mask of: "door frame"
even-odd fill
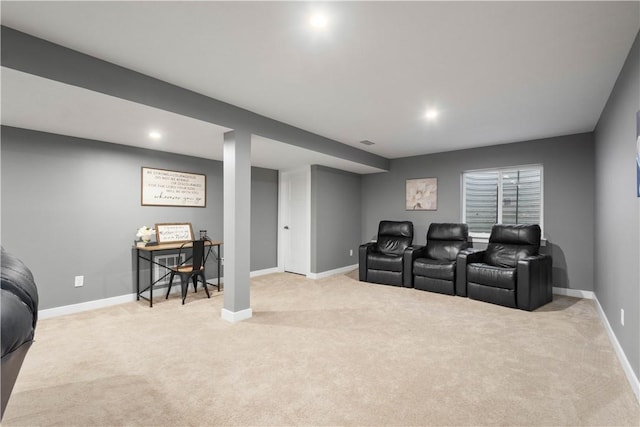
[[[278,171],[279,182],[278,185],[278,231],[277,236],[278,240],[277,245],[277,259],[278,271],[285,272],[284,253],[285,238],[283,213],[287,207],[287,202],[284,198],[284,189],[285,181],[282,176],[294,173],[305,172],[306,184],[305,204],[306,206],[305,230],[308,244],[306,248],[304,275],[308,276],[310,272],[311,258],[311,169],[310,164],[297,168]]]

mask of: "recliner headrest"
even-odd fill
[[[2,316],[1,324],[0,339],[1,354],[4,362],[6,357],[27,342],[33,340],[34,332],[38,315],[38,292],[31,271],[17,258],[7,252],[2,247],[1,254],[1,267],[0,312]],[[6,403],[3,395],[3,410]],[[5,387],[3,377],[3,393]],[[3,365],[3,376],[5,370]]]
[[[457,223],[431,223],[427,235],[427,241],[432,240],[461,241],[468,241],[468,228],[467,224]]]
[[[17,258],[6,251],[1,247],[1,288],[16,295],[34,314],[33,325],[35,325],[37,318],[39,301],[37,288],[31,271]]]
[[[493,243],[500,243],[516,245],[530,245],[539,246],[541,238],[541,230],[538,224],[525,224],[513,225],[495,224],[492,229],[489,241]]]
[[[380,222],[379,227],[378,236],[382,235],[404,237],[413,238],[413,223],[410,221],[389,221],[385,220]]]

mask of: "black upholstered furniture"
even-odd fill
[[[378,230],[377,241],[364,244],[359,247],[359,280],[368,282],[398,286],[403,286],[405,282],[410,282],[410,278],[404,275],[410,276],[411,272],[404,269],[404,254],[411,247],[413,239],[413,223],[409,221],[381,221]]]
[[[539,254],[541,231],[539,225],[505,225],[497,224],[492,229],[487,249],[483,251],[472,252],[467,250],[461,252],[458,256],[458,280],[456,290],[458,295],[501,305],[530,311],[552,301],[552,260],[550,256]]]
[[[471,246],[468,240],[468,228],[467,224],[449,223],[432,223],[427,233],[426,246],[414,246],[414,251],[408,251],[405,255],[405,268],[413,273],[407,277],[411,282],[404,285],[416,289],[441,293],[455,295],[456,267],[457,256],[460,251]]]
[[[36,286],[31,272],[20,260],[8,253],[2,247],[1,254],[1,293],[0,297],[1,311],[1,334],[0,338],[2,354],[1,359],[1,405],[0,420],[3,415],[23,361],[33,341],[38,311],[38,295]]]

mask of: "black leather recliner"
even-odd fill
[[[23,361],[33,341],[38,311],[38,295],[36,286],[31,272],[20,260],[8,253],[2,247],[1,254],[1,334],[0,338],[2,355],[1,360],[1,405],[0,420],[3,415]]]
[[[507,225],[495,224],[492,229],[487,249],[483,251],[472,252],[468,250],[462,251],[458,256],[458,279],[456,293],[462,296],[510,307],[531,311],[552,301],[552,260],[550,256],[539,254],[541,231],[539,225]]]
[[[412,272],[408,279],[413,281],[405,285],[416,289],[441,293],[455,295],[456,267],[457,256],[460,251],[471,246],[468,240],[468,224],[444,223],[432,223],[428,229],[426,246],[414,246],[414,250],[405,254],[405,268]]]
[[[410,278],[404,275],[410,276],[411,272],[405,269],[403,257],[406,251],[411,247],[413,239],[413,223],[409,221],[381,221],[378,230],[377,241],[364,244],[359,247],[359,280],[368,282],[398,286],[403,286],[404,283],[410,282]]]

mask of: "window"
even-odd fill
[[[543,221],[542,166],[525,166],[510,168],[464,172],[462,177],[463,185],[463,222],[468,224],[470,234],[475,237],[488,237],[492,227],[495,223],[510,224],[539,224],[542,229]]]

